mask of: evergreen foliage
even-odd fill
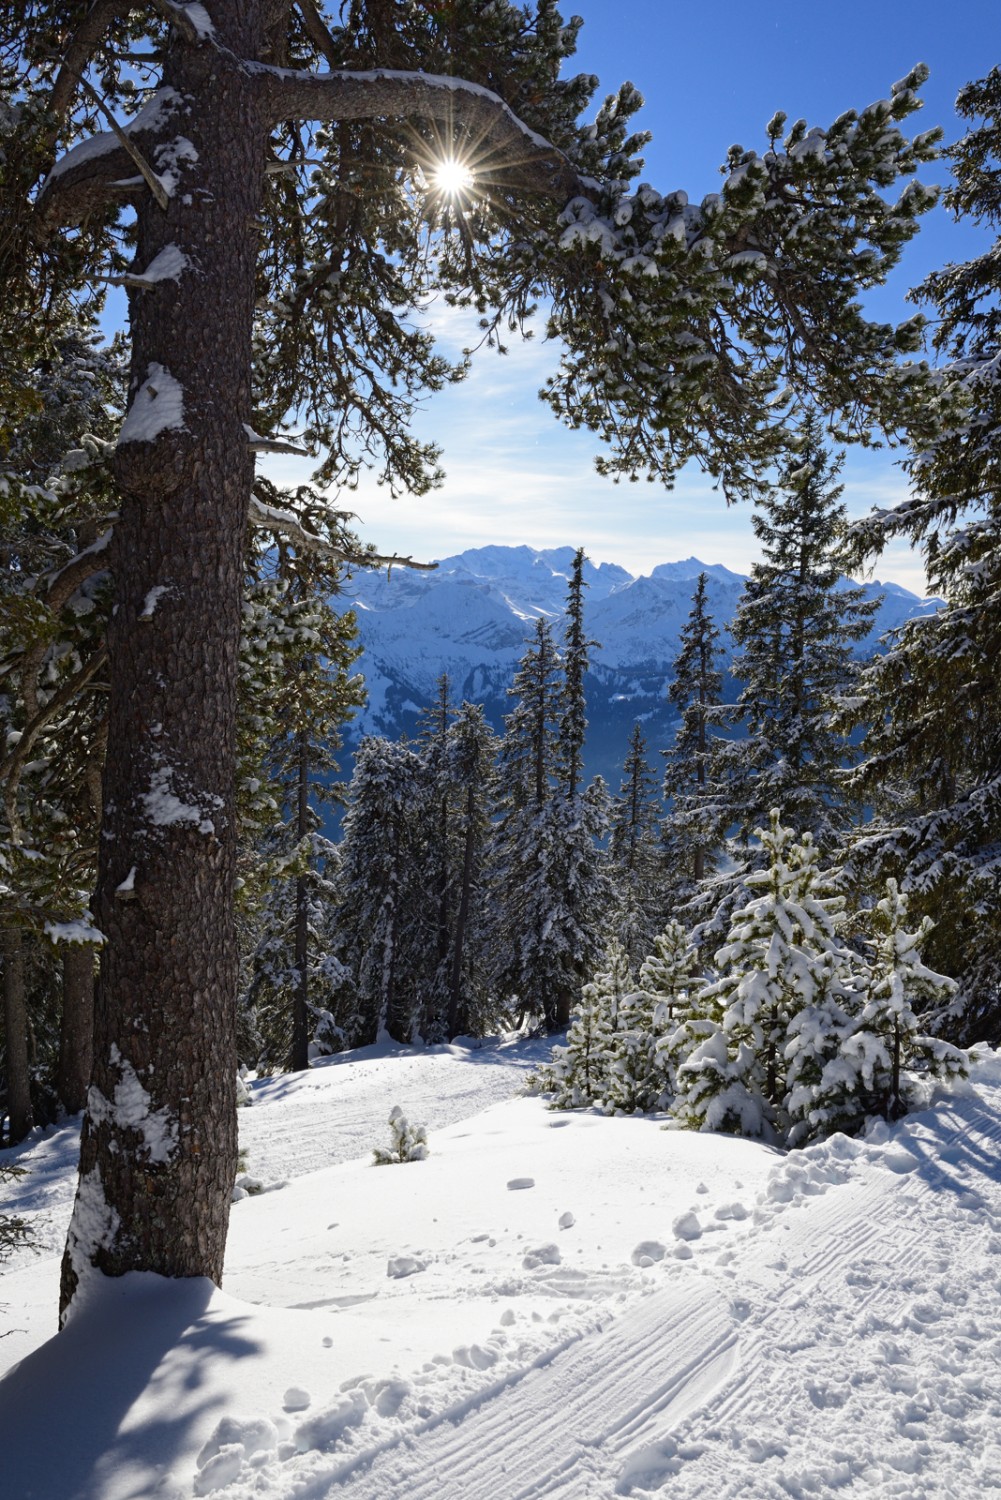
[[[388,1120],[391,1138],[390,1148],[376,1147],[373,1152],[375,1165],[397,1164],[425,1160],[429,1154],[426,1127],[418,1125],[410,1125],[400,1105],[395,1105],[391,1110]]]
[[[613,1040],[619,1028],[621,1013],[634,987],[634,979],[622,947],[613,939],[598,971],[584,987],[564,1044],[554,1047],[550,1064],[539,1070],[535,1083],[541,1091],[554,1094],[549,1106],[554,1109],[574,1109],[602,1103],[608,1091]]]
[[[615,935],[623,947],[631,964],[637,966],[648,952],[663,915],[664,899],[664,858],[659,836],[660,806],[655,794],[656,780],[646,759],[646,744],[638,722],[633,729],[623,769],[623,778],[618,795],[612,799],[609,845],[610,874],[615,894],[613,924]]]
[[[752,522],[765,560],[754,564],[730,631],[741,650],[734,663],[734,674],[744,682],[735,717],[746,729],[746,738],[732,742],[729,755],[734,780],[733,809],[744,839],[778,805],[794,827],[812,834],[818,848],[833,849],[852,816],[842,790],[842,769],[849,754],[848,740],[831,715],[835,703],[849,688],[854,676],[852,646],[866,636],[879,601],[864,601],[861,589],[842,586],[840,548],[845,513],[836,479],[842,461],[826,454],[819,418],[806,415],[777,485],[760,499]]]
[[[894,1121],[921,1099],[916,1073],[946,1079],[965,1076],[969,1065],[965,1054],[940,1038],[924,1034],[929,1017],[949,1002],[956,989],[956,983],[926,966],[921,954],[934,925],[929,917],[923,917],[916,928],[908,930],[908,899],[891,877],[873,915],[874,943],[863,1007],[843,1051],[858,1067],[865,1110]]]
[[[945,607],[902,628],[884,656],[874,659],[863,679],[851,721],[866,727],[856,793],[875,804],[876,821],[860,835],[851,864],[861,875],[896,878],[918,917],[931,914],[937,924],[929,940],[929,959],[960,985],[950,1033],[956,1041],[1001,1043],[1001,907],[998,892],[1001,857],[1001,694],[998,690],[1001,630],[1001,238],[983,253],[933,273],[912,295],[935,309],[934,344],[948,361],[935,375],[934,398],[909,410],[913,497],[892,511],[877,511],[854,529],[858,555],[875,555],[896,537],[922,547],[930,588],[945,599]],[[1001,152],[1001,69],[995,67],[986,77],[962,89],[956,109],[971,124],[963,138],[948,150],[956,176],[944,199],[953,212],[1001,234],[997,163]]]
[[[751,899],[732,917],[729,938],[715,956],[719,977],[702,990],[699,1004],[715,1028],[679,1067],[677,1114],[689,1126],[785,1139],[791,1125],[791,1091],[797,1087],[797,1062],[789,1059],[787,1044],[793,1022],[808,1013],[812,1036],[838,1019],[838,1005],[850,999],[846,952],[836,940],[844,899],[824,894],[818,851],[809,832],[799,841],[773,809],[768,828],[757,830],[767,867],[747,875],[746,883]]]
[[[708,609],[707,574],[699,574],[691,611],[680,635],[681,644],[667,695],[681,718],[674,742],[665,752],[664,795],[671,805],[664,827],[665,861],[672,890],[682,899],[715,871],[733,813],[724,778],[724,744],[719,733],[729,714],[721,705],[722,687],[720,633]]]

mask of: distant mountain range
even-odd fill
[[[343,601],[356,609],[364,652],[358,664],[368,684],[369,703],[350,728],[349,745],[368,732],[395,738],[414,733],[420,713],[433,702],[441,673],[448,672],[456,704],[465,698],[483,704],[489,720],[499,730],[511,704],[507,692],[538,615],[550,617],[559,639],[574,551],[571,547],[542,550],[498,545],[478,548],[441,560],[434,572],[359,573],[348,584]],[[589,728],[586,752],[589,773],[600,772],[617,789],[631,725],[640,719],[655,769],[675,730],[675,714],[665,695],[699,573],[706,572],[711,607],[728,661],[733,649],[727,631],[746,579],[722,566],[691,559],[662,563],[638,578],[616,564],[586,564],[585,622],[588,635],[600,643],[591,653],[592,669],[586,682]],[[881,635],[913,616],[934,612],[940,601],[925,600],[895,584],[866,583],[864,594],[882,599],[870,636],[857,649],[870,655]]]

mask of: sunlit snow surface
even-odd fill
[[[173,1500],[211,1493],[227,1500],[357,1497],[382,1500],[521,1500],[663,1495],[664,1500],[830,1496],[975,1497],[1001,1487],[1001,1062],[981,1063],[976,1085],[861,1143],[840,1137],[787,1158],[754,1143],[661,1130],[657,1120],[549,1113],[538,1098],[512,1097],[541,1044],[356,1053],[296,1078],[258,1082],[241,1122],[248,1171],[269,1189],[234,1206],[225,1289],[135,1276],[110,1284],[53,1340],[57,1256],[72,1194],[73,1130],[65,1128],[4,1156],[32,1169],[10,1201],[35,1213],[47,1255],[21,1258],[0,1280],[0,1366],[23,1360],[0,1384],[4,1493],[28,1500]],[[369,1166],[371,1146],[388,1143],[387,1114],[394,1103],[429,1130],[429,1160],[389,1168]]]

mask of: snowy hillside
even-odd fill
[[[964,1500],[1001,1487],[1001,1167],[1001,1060],[989,1053],[969,1086],[891,1129],[879,1124],[862,1142],[840,1137],[788,1156],[746,1140],[661,1130],[657,1118],[550,1113],[539,1098],[513,1097],[542,1043],[347,1053],[300,1077],[261,1081],[240,1121],[250,1169],[266,1190],[234,1205],[225,1290],[134,1275],[105,1288],[52,1340],[58,1249],[69,1211],[75,1140],[71,1125],[33,1138],[13,1156],[31,1170],[12,1200],[35,1217],[47,1253],[22,1256],[0,1281],[0,1366],[23,1361],[0,1382],[4,1493],[22,1500],[306,1500],[612,1500],[616,1496],[761,1500],[850,1495],[866,1500]],[[380,1169],[369,1164],[395,1102],[430,1128],[428,1160]]]
[[[449,673],[455,699],[483,702],[496,729],[510,706],[506,694],[535,618],[542,613],[557,621],[564,611],[574,551],[571,547],[540,551],[527,547],[489,546],[442,559],[433,573],[358,574],[347,587],[345,601],[357,609],[364,654],[358,664],[366,679],[370,702],[351,733],[380,733],[392,738],[414,730],[419,712],[432,702],[440,673]],[[586,624],[589,635],[600,644],[592,650],[592,674],[587,683],[590,729],[588,747],[589,768],[616,782],[629,731],[639,717],[650,745],[660,749],[673,734],[672,712],[665,699],[681,628],[688,616],[698,574],[709,574],[708,599],[716,622],[725,626],[733,617],[745,578],[722,566],[691,559],[656,565],[649,575],[634,577],[616,564],[586,564]],[[870,649],[880,635],[912,616],[938,607],[893,584],[866,583],[866,597],[884,597],[866,648]]]

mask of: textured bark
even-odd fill
[[[111,545],[118,604],[108,634],[110,702],[96,921],[107,937],[96,1004],[94,1084],[81,1142],[80,1184],[63,1267],[61,1305],[64,1312],[90,1266],[114,1276],[136,1269],[221,1280],[231,1190],[236,1168],[235,1029],[237,958],[233,912],[235,711],[244,532],[254,468],[242,423],[249,422],[256,235],[267,136],[251,80],[233,55],[255,56],[260,42],[260,7],[252,0],[217,0],[211,14],[219,46],[196,47],[174,36],[163,81],[175,90],[174,113],[150,142],[137,133],[136,143],[164,169],[157,147],[183,137],[198,155],[179,162],[179,182],[164,212],[146,195],[138,206],[135,272],[140,273],[166,245],[175,244],[189,260],[180,278],[129,292],[133,346],[130,400],[161,366],[183,391],[183,427],[167,426],[149,440],[120,443],[114,463],[122,504]],[[145,1120],[127,1125],[115,1105],[116,1088],[135,1079],[149,1097]]]
[[[4,934],[3,943],[4,976],[3,980],[7,1086],[8,1144],[16,1144],[25,1138],[34,1125],[30,1089],[30,1074],[23,943],[21,931],[9,928]]]
[[[57,1098],[68,1114],[76,1114],[85,1107],[93,1060],[95,958],[93,947],[81,944],[64,945],[62,956],[63,984],[63,1000],[60,1031],[60,1049],[56,1085]]]
[[[289,1063],[291,1071],[303,1071],[309,1068],[308,980],[309,914],[309,888],[306,876],[298,876],[296,883],[296,911],[294,965],[296,973],[296,983],[293,1004],[292,1042]],[[309,831],[309,764],[307,735],[300,735],[298,766],[297,836],[301,841]]]

